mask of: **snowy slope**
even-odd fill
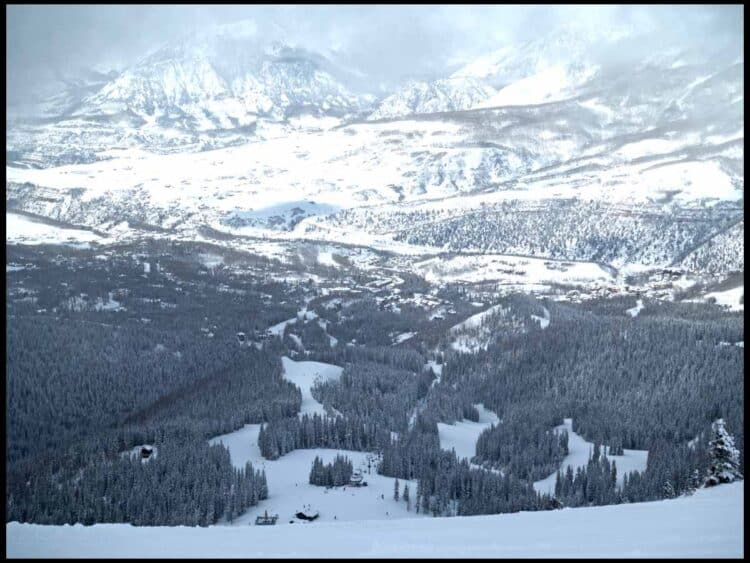
[[[555,427],[554,431],[558,433],[564,430],[568,431],[568,448],[569,452],[558,469],[564,473],[570,466],[574,472],[577,468],[586,466],[593,451],[594,444],[586,441],[583,437],[572,431],[572,419],[565,419],[563,424]],[[648,450],[634,450],[624,449],[624,456],[607,455],[608,459],[616,464],[617,470],[617,485],[622,485],[625,474],[635,471],[641,472],[646,469]],[[534,483],[535,490],[541,493],[554,493],[554,489],[557,471],[546,478]],[[609,450],[606,446],[604,454]]]
[[[719,56],[675,50],[623,64],[606,64],[595,56],[601,46],[617,53],[639,42],[633,29],[591,29],[578,22],[528,42],[507,46],[472,62],[451,77],[432,83],[411,83],[383,100],[375,113],[363,97],[347,93],[345,73],[325,57],[288,43],[261,43],[253,26],[238,24],[161,47],[105,85],[70,116],[51,125],[9,124],[6,198],[24,211],[105,230],[124,221],[154,225],[195,239],[205,225],[231,235],[347,242],[389,250],[470,252],[533,256],[527,261],[458,256],[440,264],[425,262],[421,273],[434,282],[504,280],[515,286],[536,287],[578,279],[604,281],[608,278],[582,262],[659,267],[681,264],[697,272],[723,273],[743,268],[742,205],[744,198],[744,63],[734,52]],[[548,272],[544,258],[577,262],[566,271]],[[486,105],[496,109],[466,109]]]
[[[318,510],[320,515],[316,523],[369,520],[415,518],[414,505],[409,511],[405,502],[393,500],[394,479],[376,474],[374,456],[364,452],[316,448],[295,450],[275,460],[267,460],[262,457],[258,445],[259,424],[250,424],[235,432],[212,438],[210,444],[222,443],[229,449],[232,465],[242,469],[248,461],[257,469],[265,469],[270,496],[230,523],[221,522],[226,525],[241,526],[254,522],[256,516],[265,513],[280,515],[279,525],[287,525],[302,505],[310,505]],[[317,455],[326,463],[331,463],[337,454],[342,454],[352,460],[355,469],[362,471],[368,487],[337,487],[330,489],[309,484],[309,473],[314,459]],[[401,490],[408,481],[413,500],[416,491],[417,482],[400,480]]]
[[[118,524],[90,526],[50,526],[10,523],[6,525],[7,557],[414,557],[742,557],[744,553],[744,481],[697,491],[693,496],[656,502],[491,516],[413,519],[406,527],[403,520],[325,523],[279,527],[141,528]]]
[[[331,72],[335,72],[334,65],[320,54],[277,41],[267,44],[260,40],[254,23],[241,21],[233,24],[215,26],[194,36],[186,36],[155,51],[102,87],[100,91],[84,99],[74,114],[79,116],[114,115],[131,112],[147,122],[159,121],[194,130],[229,128],[252,124],[260,114],[280,119],[306,108],[306,112],[315,115],[350,112],[365,101],[348,90]]]
[[[480,415],[478,423],[468,420],[457,421],[453,424],[437,423],[441,448],[448,451],[455,450],[456,454],[459,458],[465,458],[470,459],[476,455],[476,442],[480,434],[486,429],[491,426],[499,423],[499,419],[493,411],[485,408],[483,404],[475,405]]]
[[[302,402],[299,415],[301,416],[305,414],[312,415],[317,413],[321,416],[325,416],[325,410],[322,404],[315,400],[312,396],[310,390],[314,383],[319,380],[323,381],[331,379],[338,379],[341,375],[343,368],[330,364],[320,362],[308,361],[295,362],[286,356],[282,357],[283,371],[283,377],[299,387],[302,393]]]
[[[476,79],[468,78],[451,78],[439,80],[432,82],[411,82],[400,90],[381,101],[376,111],[371,114],[369,119],[379,119],[401,117],[416,114],[455,111],[465,110],[474,107],[495,94],[495,89]]]
[[[714,299],[717,304],[725,307],[732,311],[744,311],[744,285],[727,290],[708,293],[705,296],[706,299]]]
[[[596,67],[581,69],[572,69],[562,65],[549,68],[515,82],[503,88],[496,94],[473,106],[479,108],[524,105],[532,105],[560,101],[574,96],[577,92],[577,88],[582,85],[596,73]]]
[[[103,240],[101,236],[88,230],[61,227],[34,220],[24,215],[10,212],[6,212],[6,243],[35,244],[67,244],[79,246],[86,246],[91,242],[99,242]]]
[[[636,29],[625,26],[615,28],[599,25],[594,25],[590,22],[570,20],[563,25],[529,40],[505,46],[495,51],[479,57],[455,72],[452,77],[472,77],[483,80],[493,85],[505,85],[544,72],[561,64],[584,66],[592,62],[598,49],[617,44],[637,35]],[[642,28],[638,32],[647,31]]]

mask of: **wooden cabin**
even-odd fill
[[[349,485],[356,487],[366,486],[368,484],[364,480],[363,476],[361,472],[357,470],[353,472],[350,478]]]
[[[298,519],[309,521],[313,521],[319,517],[319,513],[317,510],[313,509],[307,504],[302,510],[298,511],[295,515]]]

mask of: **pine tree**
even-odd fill
[[[398,479],[395,479],[394,486],[394,500],[397,501],[399,500],[399,483]]]
[[[738,479],[743,479],[739,471],[739,452],[735,446],[733,437],[726,431],[724,420],[720,418],[712,424],[712,438],[709,443],[709,455],[711,460],[711,464],[705,482],[705,486],[713,486],[722,483],[728,483]]]
[[[403,500],[406,502],[407,506],[407,510],[410,511],[411,506],[408,483],[407,482],[404,486],[403,495]]]
[[[663,489],[663,494],[664,498],[673,498],[676,496],[674,488],[672,484],[668,479],[664,484]]]
[[[698,469],[694,469],[690,477],[688,488],[687,490],[688,494],[691,494],[701,487],[703,485],[703,481],[701,478],[700,472]]]

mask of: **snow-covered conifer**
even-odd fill
[[[720,418],[715,421],[712,426],[712,438],[709,443],[709,454],[711,462],[705,482],[705,486],[713,486],[722,483],[728,483],[743,478],[739,471],[739,450],[735,447],[733,438],[726,429],[724,420]]]

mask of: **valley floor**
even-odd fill
[[[103,524],[91,526],[52,526],[12,523],[6,525],[6,556],[10,558],[39,557],[410,557],[742,557],[744,552],[743,529],[744,482],[740,482],[697,491],[693,496],[647,503],[486,516],[445,518],[424,518],[394,521],[326,522],[284,527],[135,527],[123,524]]]

